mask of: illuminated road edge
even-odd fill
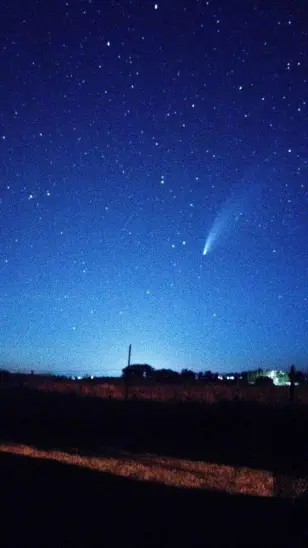
[[[164,457],[160,457],[150,454],[135,454],[101,447],[102,456],[89,456],[79,455],[77,450],[72,449],[72,452],[65,452],[54,450],[46,451],[38,449],[32,446],[1,443],[0,452],[42,459],[57,461],[65,464],[72,465],[142,481],[149,481],[175,487],[196,488],[230,493],[269,497],[274,496],[274,483],[273,474],[269,471],[243,467],[236,467],[200,461],[194,461]]]

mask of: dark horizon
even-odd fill
[[[93,377],[93,379],[98,378],[123,378],[122,369],[119,373],[116,369],[105,369],[103,367],[100,371],[90,372],[80,369],[63,369],[61,370],[56,368],[42,369],[38,369],[34,367],[23,367],[17,364],[0,363],[0,371],[7,371],[13,374],[30,375],[33,373],[34,375],[59,376],[70,378],[81,376],[83,378]],[[273,368],[269,366],[263,368],[257,367],[249,369],[234,369],[226,371],[219,371],[209,368],[211,367],[203,368],[201,367],[189,368],[190,367],[178,369],[166,368],[162,365],[161,367],[152,367],[156,371],[163,369],[170,370],[179,374],[184,370],[193,371],[195,374],[202,373],[209,371],[215,375],[225,376],[227,375],[248,373],[256,371],[261,368],[264,371],[273,371],[289,373],[291,365],[295,365],[295,370],[308,375],[308,367],[301,368],[296,366],[295,364],[291,364],[281,368]],[[146,365],[142,364],[132,363],[131,365]]]

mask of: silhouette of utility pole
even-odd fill
[[[289,376],[290,384],[289,396],[291,402],[292,401],[294,400],[295,378],[296,373],[295,366],[293,365],[291,365]]]
[[[128,399],[129,385],[129,370],[126,375],[124,380],[125,386],[125,401],[129,400]],[[130,365],[131,359],[131,350],[132,346],[130,343],[128,351],[128,363],[127,367],[131,366]]]

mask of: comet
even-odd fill
[[[228,224],[230,228],[230,226],[232,217],[231,213],[222,208],[218,213],[215,219],[206,239],[205,244],[203,250],[203,256],[206,256],[212,250],[213,246],[216,246],[217,242],[222,240],[223,235],[228,232]]]
[[[203,256],[207,255],[211,249],[214,242],[217,236],[217,235],[214,230],[212,232],[211,230],[206,240],[203,251]]]
[[[209,254],[215,247],[224,243],[230,236],[239,227],[245,211],[246,217],[249,210],[249,205],[254,199],[254,207],[256,204],[256,199],[259,194],[260,189],[259,185],[251,185],[247,188],[233,191],[232,193],[222,204],[216,215],[208,233],[204,246],[202,254],[205,256]]]

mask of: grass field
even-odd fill
[[[141,383],[130,383],[128,387],[128,399],[136,399],[163,401],[175,400],[182,401],[195,401],[209,403],[215,403],[221,401],[240,399],[246,401],[253,401],[268,404],[286,404],[289,399],[289,387],[261,386],[227,383],[226,382],[207,384],[200,382],[172,385],[147,382]],[[29,376],[25,385],[42,390],[85,395],[104,398],[123,399],[127,390],[123,379],[118,379],[102,383],[69,380],[57,381],[46,379],[42,380]],[[296,398],[298,402],[308,404],[308,383],[296,387]]]
[[[5,534],[13,534],[7,546],[82,546],[103,545],[107,540],[115,545],[146,546],[306,546],[308,537],[305,496],[308,488],[308,461],[306,387],[298,387],[296,400],[290,405],[287,389],[271,387],[243,387],[220,385],[152,386],[148,385],[130,386],[128,402],[124,400],[125,386],[120,381],[101,385],[41,379],[29,376],[21,382],[3,385],[0,390],[0,451],[2,495],[8,502],[5,523],[9,524],[18,518],[23,524],[24,538],[19,529],[5,527]],[[35,514],[39,515],[41,524],[51,535],[41,543],[42,529],[33,530],[29,525]],[[122,524],[117,530],[110,526],[116,520]],[[282,520],[282,531],[277,530],[276,524]],[[63,515],[69,520],[63,523]]]
[[[238,467],[167,457],[160,457],[150,454],[140,454],[114,450],[113,448],[103,447],[97,452],[95,456],[79,454],[79,450],[76,448],[70,452],[51,450],[45,451],[29,445],[6,444],[2,443],[0,447],[0,452],[40,459],[45,459],[89,469],[100,472],[106,472],[122,477],[131,478],[135,480],[153,482],[175,487],[201,489],[207,489],[213,491],[270,497],[274,496],[274,478],[270,472],[263,470],[257,470],[245,467]]]

